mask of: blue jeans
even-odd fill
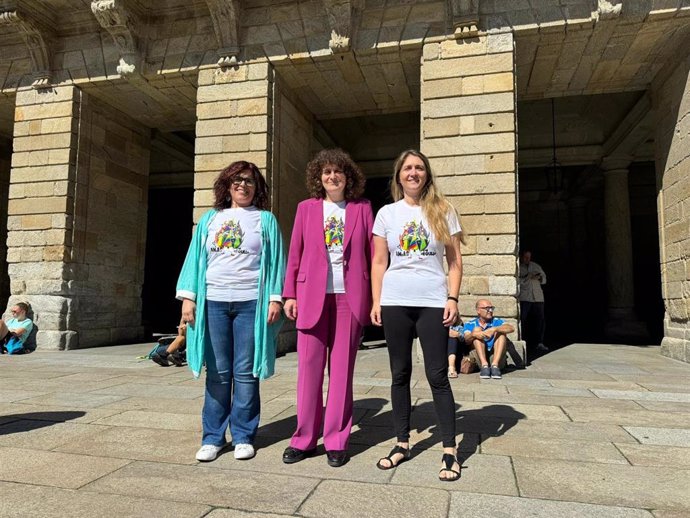
[[[211,343],[205,347],[205,358],[207,371],[205,397],[202,418],[203,433],[202,444],[223,445],[226,441],[225,435],[229,424],[234,444],[253,444],[259,423],[260,411],[259,379],[253,376],[254,346],[254,326],[256,310],[256,300],[241,302],[221,302],[208,300],[207,305],[208,329]]]

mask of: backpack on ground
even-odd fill
[[[7,354],[12,355],[23,354],[26,352],[24,348],[23,344],[20,339],[16,336],[11,336],[4,346],[7,352]]]

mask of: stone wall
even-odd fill
[[[661,353],[690,363],[690,57],[686,57],[664,81],[654,85],[653,96],[657,119],[655,136],[659,223],[662,290],[665,303],[664,336]]]
[[[213,205],[213,183],[221,170],[234,161],[245,160],[255,163],[270,180],[272,159],[273,68],[269,63],[257,63],[222,69],[213,68],[200,71],[197,98],[197,121],[196,125],[194,199],[194,222],[198,221],[202,214]]]
[[[6,215],[7,213],[9,186],[11,149],[10,142],[4,142],[0,139],[0,215]],[[10,283],[7,271],[7,265],[6,261],[7,253],[7,218],[0,216],[0,308],[3,308],[6,303],[10,293]]]
[[[144,270],[150,153],[150,130],[121,113],[92,98],[87,98],[87,103],[82,102],[81,127],[82,138],[78,152],[78,164],[76,178],[74,232],[75,237],[73,261],[77,273],[74,316],[78,323],[79,347],[125,342],[143,338],[143,328],[141,324],[141,290],[144,278]],[[162,228],[151,231],[175,233],[175,229]]]
[[[497,308],[497,314],[514,323],[518,317],[517,290],[517,195],[514,75],[514,48],[512,34],[505,33],[424,45],[421,72],[421,97],[422,151],[429,156],[440,186],[461,215],[461,223],[466,233],[467,245],[463,247],[464,276],[461,291],[460,311],[464,318],[477,315],[474,306],[476,298],[489,296]]]
[[[11,279],[11,302],[27,299],[32,305],[38,330],[37,346],[48,349],[68,349],[119,342],[140,337],[140,291],[143,278],[146,200],[149,159],[149,131],[119,112],[96,102],[73,86],[64,86],[40,92],[32,89],[21,90],[17,93],[14,132],[14,145],[8,211],[8,269]]]
[[[313,131],[312,118],[300,104],[290,97],[281,87],[282,83],[277,80],[275,89],[274,152],[274,163],[271,181],[273,204],[273,211],[280,223],[282,231],[288,245],[295,216],[297,204],[307,197],[305,182],[305,169],[308,162],[311,158],[311,142]]]

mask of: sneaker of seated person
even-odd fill
[[[490,377],[493,379],[501,379],[502,375],[500,370],[498,366],[491,365],[490,370]]]
[[[491,371],[488,365],[483,365],[480,370],[480,378],[483,379],[490,379],[491,377]]]
[[[549,348],[542,343],[538,343],[540,344],[537,344],[536,349],[541,352],[548,352],[549,350]]]

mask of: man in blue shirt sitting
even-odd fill
[[[489,299],[479,299],[475,305],[478,317],[469,321],[460,329],[455,330],[458,334],[462,334],[467,345],[474,348],[470,356],[480,367],[480,379],[501,379],[501,369],[505,364],[507,334],[514,332],[515,327],[498,318],[494,318],[494,307]],[[490,366],[487,358],[492,360]]]
[[[12,318],[7,321],[6,323],[0,320],[0,342],[2,345],[2,352],[9,351],[7,342],[12,339],[18,341],[21,345],[18,352],[24,352],[23,347],[33,328],[33,323],[27,316],[29,309],[28,304],[20,302],[11,307]]]

